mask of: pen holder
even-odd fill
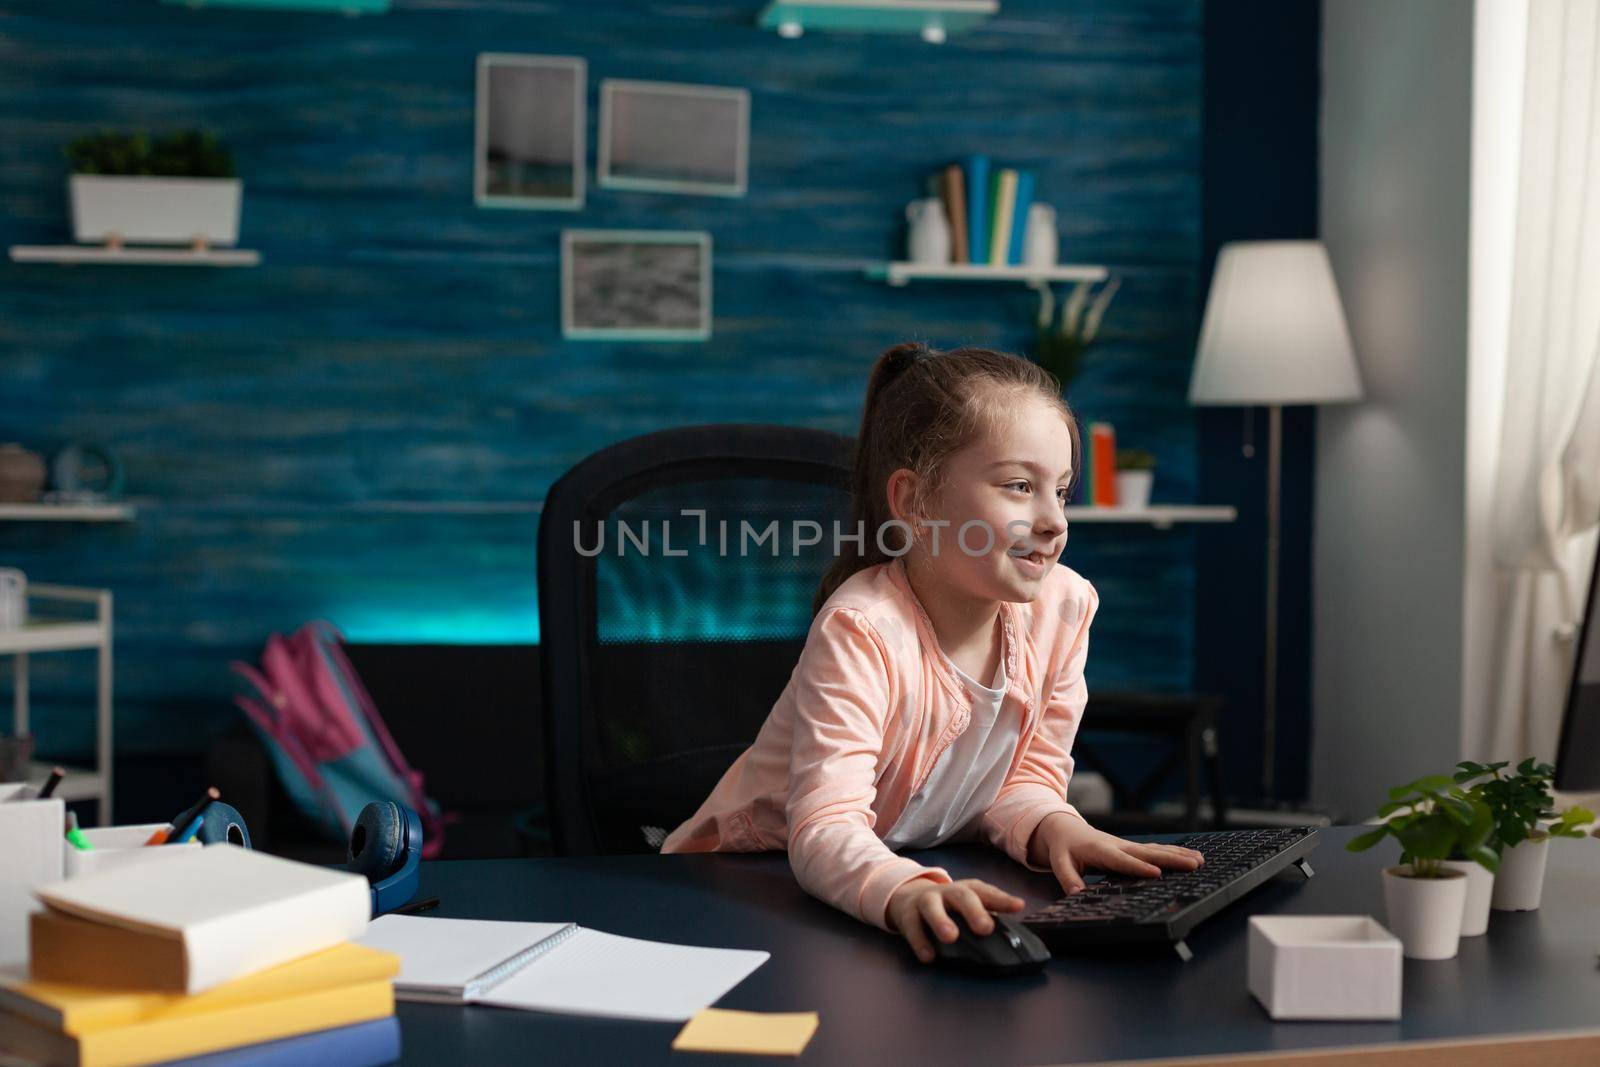
[[[0,965],[26,960],[28,949],[28,914],[38,906],[31,891],[37,886],[61,880],[63,867],[61,848],[65,814],[64,802],[59,799],[38,800],[32,787],[19,783],[0,785],[0,874]]]
[[[84,839],[93,846],[92,850],[80,850],[63,839],[64,877],[71,878],[139,863],[158,862],[186,854],[189,849],[201,847],[196,841],[173,845],[145,846],[144,841],[167,824],[152,824],[95,828],[80,831]]]

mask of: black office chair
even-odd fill
[[[698,805],[756,733],[794,670],[811,622],[810,604],[821,575],[834,557],[834,524],[848,534],[852,438],[801,427],[735,424],[677,428],[623,441],[583,460],[551,486],[540,518],[538,564],[547,774],[554,849],[564,856],[652,851]],[[799,546],[814,535],[806,520],[821,527],[819,544]],[[777,536],[763,538],[775,521]]]

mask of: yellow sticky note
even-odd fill
[[[707,1008],[699,1012],[687,1022],[672,1043],[673,1050],[719,1052],[794,1056],[802,1052],[817,1029],[819,1015],[815,1012],[785,1013],[764,1013]]]

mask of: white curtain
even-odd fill
[[[1600,520],[1600,273],[1600,5],[1594,0],[1530,0],[1503,415],[1494,500],[1494,549],[1499,599],[1492,691],[1483,735],[1466,747],[1492,759],[1519,759],[1529,754],[1553,760]]]

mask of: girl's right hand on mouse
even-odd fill
[[[944,943],[954,942],[960,934],[950,914],[958,912],[973,932],[981,936],[993,932],[994,924],[990,911],[1020,911],[1025,903],[1022,899],[978,879],[964,879],[945,884],[936,883],[927,878],[916,878],[899,887],[890,898],[887,914],[891,927],[905,937],[921,962],[930,964],[936,955],[929,931]]]

